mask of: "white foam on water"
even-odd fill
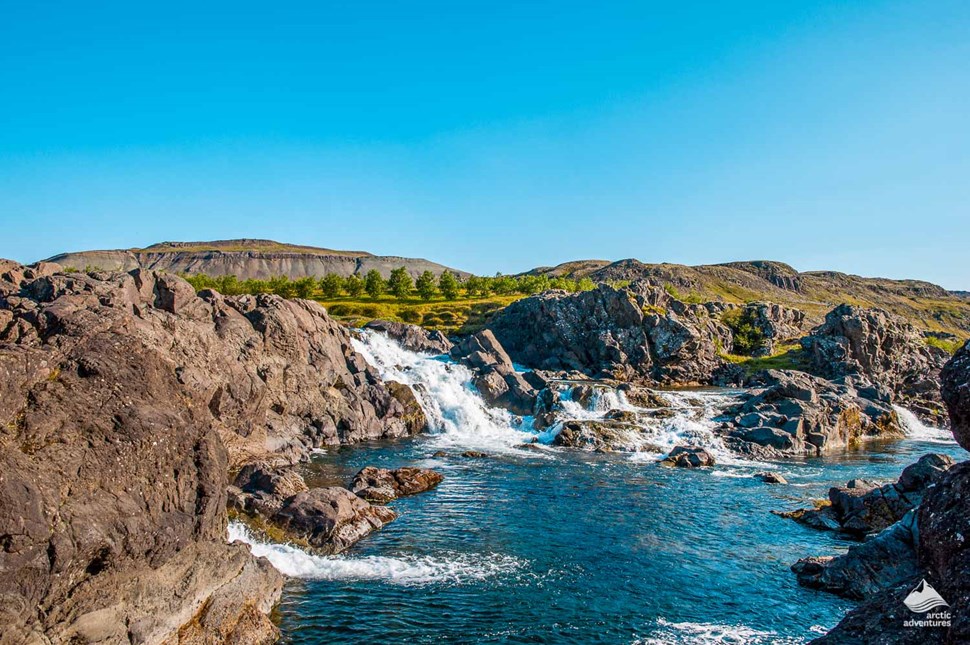
[[[267,542],[257,537],[241,522],[229,522],[228,542],[240,541],[248,545],[254,556],[267,558],[274,567],[285,575],[303,579],[338,581],[379,581],[397,585],[465,584],[515,572],[524,568],[527,563],[512,557],[496,554],[448,554],[440,557],[420,556],[387,557],[383,556],[321,556],[311,554],[292,545]]]
[[[531,417],[519,418],[504,410],[488,406],[472,384],[472,372],[466,367],[444,358],[408,351],[382,333],[365,329],[358,338],[352,339],[353,347],[373,366],[378,370],[382,378],[403,383],[412,388],[428,419],[434,443],[441,447],[470,448],[488,452],[514,452],[518,454],[533,454],[541,456],[541,452],[520,450],[514,447],[535,440],[538,434],[532,431]]]
[[[634,641],[634,645],[669,645],[673,643],[753,645],[770,644],[789,644],[800,643],[800,639],[781,637],[776,632],[759,630],[743,625],[735,625],[689,622],[671,622],[661,617],[657,619],[657,630],[649,637]]]
[[[897,414],[904,429],[909,437],[913,439],[935,443],[955,443],[955,439],[950,431],[925,425],[920,420],[914,413],[903,407],[894,405],[893,407]]]

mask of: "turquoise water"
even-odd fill
[[[657,454],[596,453],[521,444],[534,435],[529,421],[487,407],[469,383],[469,372],[444,360],[407,353],[383,337],[365,334],[357,347],[382,375],[412,385],[429,418],[431,433],[406,442],[348,447],[318,454],[306,472],[310,485],[346,485],[362,466],[434,468],[446,476],[437,489],[392,503],[400,518],[337,557],[312,556],[292,547],[258,542],[234,524],[229,537],[245,539],[289,577],[278,614],[284,643],[802,643],[834,626],[851,606],[850,601],[799,587],[788,567],[802,556],[837,554],[851,545],[828,533],[814,531],[770,512],[807,506],[851,478],[896,480],[903,467],[927,452],[944,452],[962,460],[968,456],[942,433],[924,428],[902,410],[914,438],[896,442],[866,444],[866,451],[825,458],[766,464],[739,460],[722,448],[712,420],[731,397],[731,392],[664,393],[676,414],[661,420],[641,419],[650,444],[667,449],[679,443],[702,444],[718,456],[718,466],[698,471],[660,467]],[[563,416],[595,419],[611,408],[638,410],[615,392],[603,391],[589,411],[567,400]],[[791,484],[768,486],[752,476],[768,468],[781,472]],[[471,448],[492,455],[484,459],[461,458],[458,453]],[[432,457],[440,449],[449,456]]]

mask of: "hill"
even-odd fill
[[[787,264],[770,261],[749,261],[710,265],[690,266],[669,263],[647,264],[632,258],[610,263],[598,260],[574,261],[553,267],[542,267],[528,272],[537,275],[575,277],[588,277],[597,282],[613,282],[643,279],[665,287],[680,298],[697,302],[715,300],[738,303],[754,301],[769,301],[798,308],[806,312],[810,322],[820,322],[826,311],[841,303],[881,308],[903,316],[924,330],[966,338],[970,333],[970,300],[958,292],[950,292],[939,286],[925,281],[869,278],[832,271],[799,272]]]
[[[175,273],[206,274],[212,276],[235,274],[240,280],[253,279],[265,279],[281,275],[294,279],[306,276],[321,276],[331,273],[347,276],[354,274],[362,275],[374,268],[387,277],[392,269],[404,266],[414,277],[428,269],[437,276],[447,269],[463,277],[469,274],[424,259],[374,255],[366,252],[337,250],[288,244],[267,240],[237,239],[206,242],[165,242],[138,249],[85,251],[60,254],[46,260],[76,269],[131,270],[137,268],[155,269]]]

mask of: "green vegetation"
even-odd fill
[[[735,354],[743,356],[750,356],[766,346],[767,340],[762,332],[754,323],[748,311],[740,308],[726,310],[721,317],[721,321],[732,330],[734,340],[733,347]]]
[[[472,333],[481,329],[492,314],[517,299],[550,289],[561,289],[572,292],[594,289],[596,285],[588,278],[575,279],[528,275],[518,276],[497,275],[493,277],[470,276],[462,282],[455,274],[446,271],[437,278],[429,271],[424,271],[415,282],[405,268],[393,269],[389,279],[385,280],[377,270],[370,270],[365,277],[328,274],[319,279],[308,277],[292,280],[283,275],[264,280],[239,280],[233,275],[215,277],[202,274],[184,276],[196,290],[212,289],[228,295],[271,293],[287,298],[315,299],[325,306],[333,317],[350,325],[360,325],[377,318],[400,321],[449,332]]]
[[[953,356],[963,345],[965,341],[958,338],[945,338],[931,335],[925,337],[925,342],[927,345],[941,349]]]
[[[789,370],[800,370],[805,371],[807,367],[807,358],[800,344],[785,344],[777,347],[771,355],[759,357],[746,356],[722,352],[718,353],[722,358],[730,362],[741,366],[749,374],[768,369]]]
[[[664,287],[668,294],[675,299],[688,304],[701,304],[707,301],[700,293],[692,291],[687,294],[681,294],[677,288],[670,284],[665,284]]]

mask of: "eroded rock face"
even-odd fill
[[[368,466],[359,471],[350,485],[350,490],[362,498],[371,502],[384,503],[391,501],[399,497],[417,494],[431,489],[438,485],[444,478],[441,474],[433,470],[409,467],[394,469],[377,468]]]
[[[896,413],[880,391],[859,378],[846,377],[836,381],[828,381],[799,371],[769,370],[760,374],[758,381],[765,387],[748,398],[744,403],[728,411],[722,432],[731,448],[742,454],[764,454],[764,448],[778,455],[817,455],[845,449],[868,437],[899,438],[905,434]]]
[[[953,436],[964,449],[970,450],[970,343],[968,341],[944,367],[941,373],[941,394],[947,405]]]
[[[578,371],[590,376],[626,380],[638,379],[669,384],[708,383],[713,372],[722,364],[717,351],[717,343],[730,348],[730,332],[704,305],[689,305],[674,299],[662,289],[643,283],[636,283],[629,288],[617,289],[601,284],[594,290],[578,293],[552,291],[516,301],[495,315],[489,322],[489,327],[515,361],[536,369],[559,371]]]
[[[281,576],[264,561],[253,558],[243,546],[226,544],[227,470],[257,459],[275,463],[297,462],[314,446],[407,435],[416,429],[405,420],[405,406],[351,348],[347,334],[314,304],[268,296],[225,298],[210,291],[199,296],[180,278],[142,270],[126,274],[60,273],[51,265],[26,268],[5,263],[0,281],[0,527],[0,599],[4,636],[12,639],[41,634],[56,642],[112,637],[116,633],[132,633],[143,642],[161,642],[182,632],[212,641],[269,642],[277,633],[266,614],[279,595]]]
[[[375,320],[365,324],[365,328],[377,331],[385,334],[406,349],[411,351],[436,355],[449,353],[454,344],[440,331],[436,330],[430,331],[419,326],[396,322],[381,320]]]
[[[827,378],[837,378],[847,375],[863,375],[871,382],[888,388],[894,395],[893,399],[936,421],[942,421],[939,391],[940,370],[949,357],[943,350],[927,345],[921,333],[900,317],[878,309],[869,309],[846,305],[840,305],[827,314],[823,324],[813,330],[801,343],[810,357],[813,371]]]
[[[806,315],[800,310],[768,302],[747,303],[743,308],[743,317],[752,324],[764,340],[764,344],[753,355],[770,355],[778,343],[799,338],[803,333],[802,327]]]

